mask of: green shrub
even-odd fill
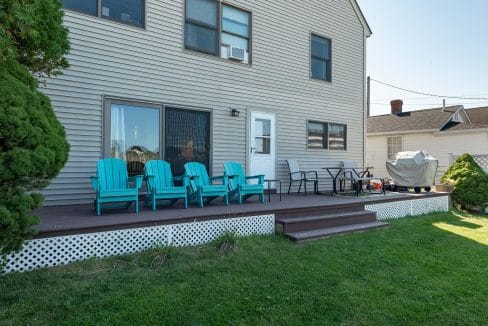
[[[225,253],[233,251],[237,248],[237,240],[238,238],[235,232],[229,231],[225,231],[218,237],[214,240],[214,243],[218,251],[221,252]]]
[[[472,156],[468,154],[465,154],[461,156],[453,163],[442,177],[441,182],[454,186],[454,190],[452,194],[452,198],[455,205],[462,209],[482,208],[488,206],[488,174],[484,172],[480,166],[476,163]]]
[[[66,68],[68,64],[64,56],[69,50],[67,31],[62,25],[63,14],[60,3],[56,0],[24,0],[20,1],[0,0],[0,257],[4,259],[7,253],[20,249],[24,240],[34,234],[34,226],[39,220],[30,213],[35,209],[39,208],[42,202],[42,195],[35,193],[48,185],[50,180],[56,176],[67,161],[69,150],[69,145],[66,140],[64,128],[57,119],[53,111],[48,97],[38,90],[39,81],[35,77],[40,78],[60,73],[59,69]]]
[[[163,245],[154,248],[150,250],[151,264],[152,268],[159,268],[169,263],[176,255],[176,248],[171,246]]]

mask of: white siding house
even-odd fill
[[[56,114],[65,127],[71,148],[68,162],[60,174],[44,192],[46,205],[54,205],[92,202],[94,194],[88,177],[95,174],[97,160],[118,153],[116,141],[122,132],[141,142],[131,153],[122,154],[125,159],[148,151],[157,157],[175,162],[203,157],[214,175],[222,174],[224,161],[232,160],[241,162],[249,173],[265,172],[269,178],[288,180],[284,159],[297,158],[304,169],[319,169],[323,166],[338,165],[341,159],[352,159],[364,164],[365,102],[365,43],[371,32],[355,0],[293,1],[271,0],[229,0],[225,1],[203,0],[141,0],[142,19],[124,13],[123,9],[106,7],[103,0],[95,2],[94,12],[73,10],[91,1],[65,0],[65,25],[69,30],[71,49],[69,56],[70,67],[60,76],[48,80],[43,92],[50,97]],[[188,33],[191,12],[185,5],[203,5],[217,4],[218,55],[194,51],[184,37]],[[248,47],[244,61],[227,60],[222,13],[226,5],[248,14]],[[347,126],[344,135],[327,134],[329,139],[339,137],[345,148],[327,149],[308,146],[307,125],[310,120]],[[326,68],[330,75],[324,80],[313,78],[311,45],[313,34],[329,41]],[[134,123],[132,130],[115,130],[123,123]],[[195,135],[209,138],[198,145]],[[205,112],[200,115],[188,115],[184,112]],[[124,118],[117,115],[126,109]],[[267,121],[274,122],[275,127],[269,126]],[[148,123],[141,126],[139,119]],[[190,119],[187,125],[182,119]]]
[[[444,110],[440,108],[412,111],[407,114],[403,112],[398,115],[392,114],[381,116],[372,116],[367,119],[366,156],[366,165],[374,167],[375,175],[382,176],[387,176],[386,165],[387,160],[393,159],[397,151],[411,151],[424,150],[440,161],[436,180],[438,181],[449,166],[453,157],[466,153],[473,154],[488,154],[488,125],[473,123],[479,121],[470,118],[469,111],[461,107],[449,107]]]

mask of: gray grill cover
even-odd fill
[[[396,159],[393,161],[386,161],[386,167],[388,172],[393,179],[395,185],[409,187],[429,187],[434,185],[438,164],[438,160],[434,158],[426,152],[422,151],[409,151],[405,152],[400,152],[396,155]]]

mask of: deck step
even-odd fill
[[[358,202],[360,203],[351,203],[339,205],[335,205],[328,207],[304,207],[299,209],[295,209],[291,208],[285,212],[280,212],[276,214],[276,219],[298,218],[302,218],[304,216],[317,216],[327,214],[339,214],[353,212],[357,212],[364,211],[365,207],[364,203]]]
[[[338,213],[331,213],[319,215],[296,217],[279,218],[276,222],[284,233],[296,232],[309,230],[320,229],[328,227],[334,227],[364,223],[375,222],[376,220],[376,213],[370,211],[362,210],[360,211]]]
[[[389,224],[381,222],[369,222],[367,223],[363,223],[333,227],[294,232],[285,233],[285,235],[291,239],[295,242],[299,242],[324,238],[329,237],[335,235],[356,232],[366,231],[368,230],[386,227]]]

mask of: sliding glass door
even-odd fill
[[[111,105],[111,123],[110,127],[111,143],[111,156],[123,159],[127,161],[129,176],[144,174],[144,165],[147,161],[160,158],[160,148],[159,144],[160,134],[160,109],[141,106],[118,104],[115,103]]]
[[[206,165],[208,170],[210,162],[210,113],[205,111],[185,110],[174,108],[165,108],[165,151],[164,155],[165,159],[172,165],[173,173],[180,175],[184,173],[184,163],[194,161],[202,163]]]
[[[131,176],[144,174],[144,165],[147,161],[157,159],[164,159],[172,165],[173,173],[178,176],[184,173],[184,163],[192,161],[202,162],[209,168],[210,162],[210,112],[205,111],[165,107],[161,105],[143,104],[122,101],[108,100],[105,109],[105,156],[119,158],[125,160],[128,165],[128,171]]]

